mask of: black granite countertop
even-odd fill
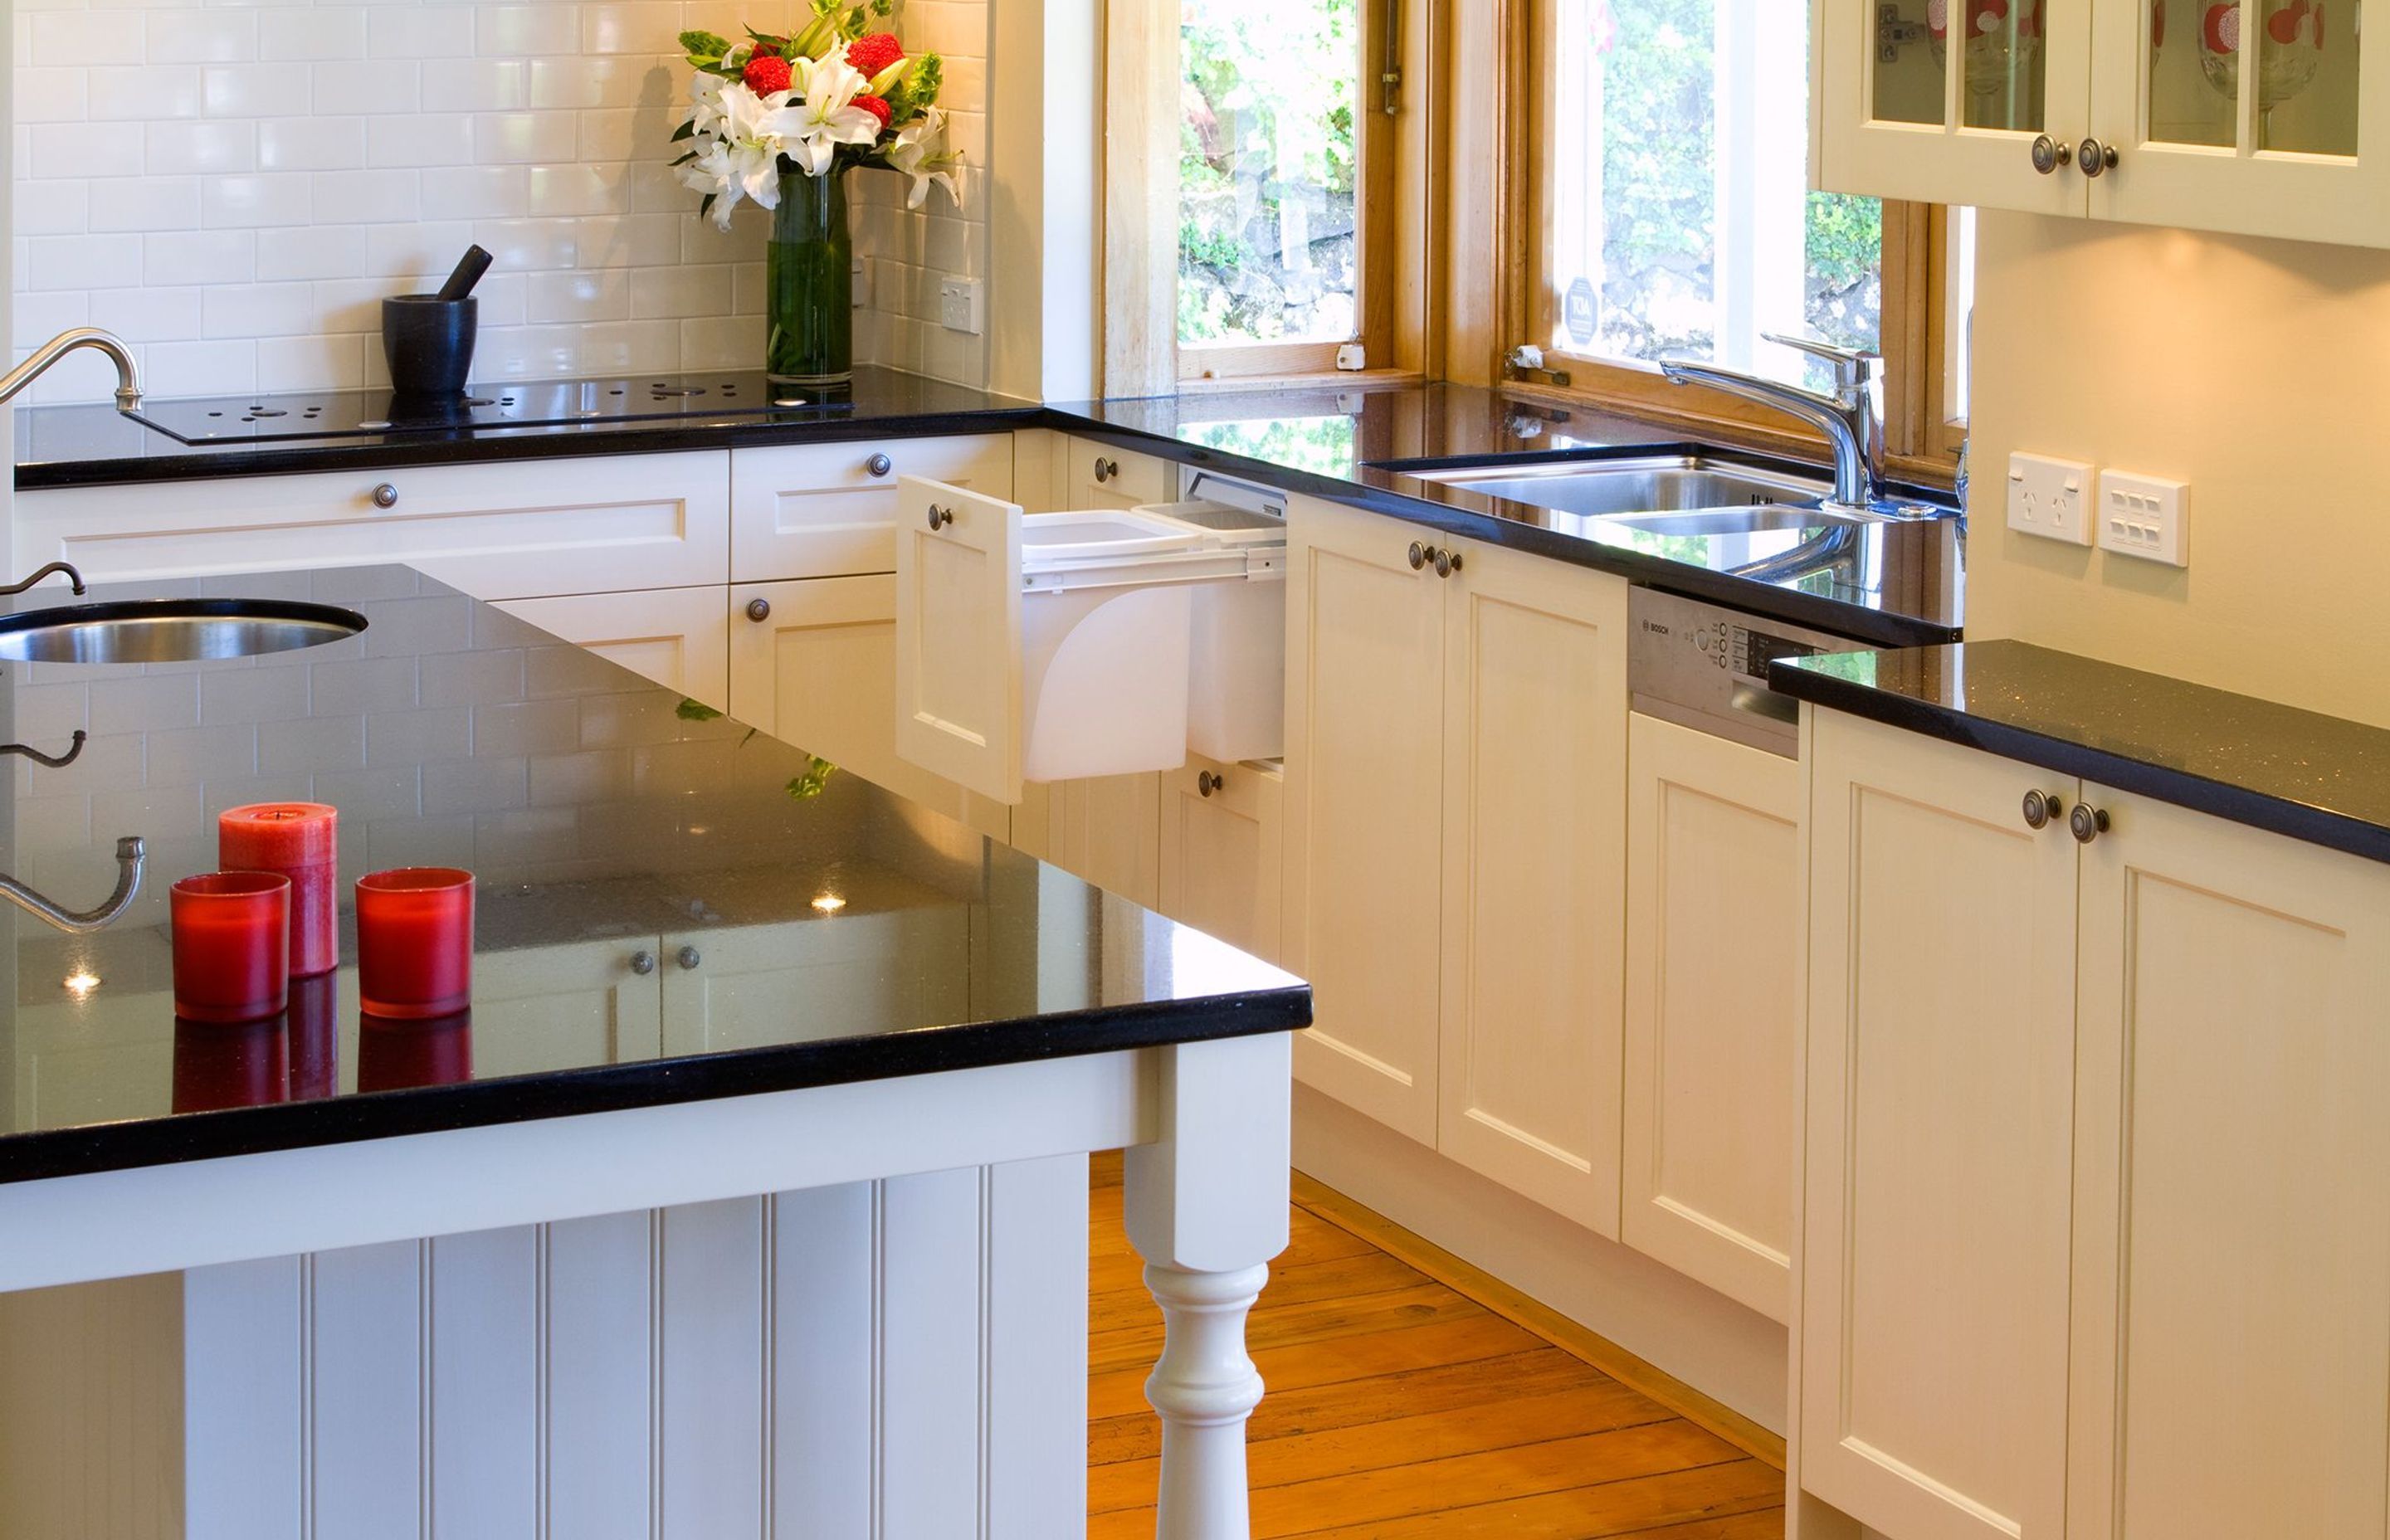
[[[1777,690],[1815,703],[2378,861],[2390,862],[2390,731],[2020,642],[1990,641],[1891,652],[1829,655],[1776,662],[1769,681]]]
[[[1818,533],[1808,529],[1688,534],[1579,517],[1419,479],[1395,466],[1492,455],[1533,461],[1699,451],[1676,430],[1476,387],[1443,384],[1243,391],[1047,406],[880,368],[864,367],[845,399],[776,411],[761,377],[748,375],[473,387],[490,404],[471,426],[427,426],[339,439],[297,436],[328,396],[258,399],[283,415],[257,417],[220,403],[222,439],[188,443],[102,405],[23,408],[17,418],[17,485],[24,490],[265,474],[1047,428],[1368,510],[1417,525],[1617,573],[1638,582],[1890,648],[1954,641],[1963,610],[1960,527],[1950,519],[1857,525],[1833,561],[1778,581],[1738,576],[1730,569],[1791,549]],[[575,392],[620,395],[703,386],[697,415],[585,422],[571,417]],[[326,417],[379,422],[405,410],[385,393],[340,392]],[[152,414],[190,430],[188,404],[158,403]]]
[[[757,733],[406,569],[386,567],[93,589],[93,600],[199,594],[317,600],[355,610],[370,622],[362,635],[311,648],[209,664],[85,665],[0,663],[0,738],[71,763],[0,756],[0,868],[77,909],[109,894],[119,836],[145,838],[148,870],[133,910],[96,935],[69,936],[13,906],[0,905],[0,1182],[1296,1028],[1309,1020],[1309,990],[1277,969],[1075,879]],[[370,869],[434,864],[475,870],[480,891],[473,1010],[437,1027],[359,1021],[351,936],[328,987],[261,1029],[178,1024],[172,1008],[166,891],[179,877],[215,868],[215,815],[245,802],[324,801],[340,808],[343,927],[354,878]],[[74,603],[63,588],[45,587],[0,608]]]

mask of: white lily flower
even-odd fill
[[[942,186],[958,209],[961,201],[957,182],[948,170],[958,159],[944,150],[945,113],[933,105],[899,131],[883,154],[887,165],[909,177],[907,209],[922,207],[932,185]]]
[[[777,128],[789,109],[790,93],[760,96],[741,83],[716,79],[714,88],[700,93],[696,158],[678,169],[683,185],[715,197],[710,214],[718,227],[727,231],[734,208],[744,198],[766,209],[776,208],[778,196],[778,159],[789,148]]]
[[[830,169],[840,144],[869,147],[877,141],[881,127],[878,116],[852,104],[868,82],[838,53],[820,59],[791,58],[792,99],[774,114],[768,128],[783,141],[782,150],[810,175],[820,176]]]

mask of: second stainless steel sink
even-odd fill
[[[0,660],[69,663],[154,663],[230,659],[318,646],[357,635],[368,625],[364,616],[343,609],[293,601],[238,599],[161,599],[60,606],[0,616]]]
[[[1385,467],[1420,480],[1578,517],[1651,514],[1818,501],[1832,490],[1830,480],[1702,454],[1673,454],[1614,458],[1519,463],[1515,460],[1436,468]]]

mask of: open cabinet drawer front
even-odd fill
[[[1017,803],[1022,798],[1022,509],[1019,505],[940,482],[907,477],[900,480],[897,560],[896,749],[903,759],[999,802]]]

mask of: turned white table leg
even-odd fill
[[[1244,1435],[1247,1418],[1263,1394],[1263,1382],[1245,1348],[1245,1317],[1269,1276],[1266,1265],[1289,1241],[1291,1038],[1277,1034],[1156,1049],[1160,1057],[1161,1138],[1125,1152],[1124,1228],[1147,1264],[1145,1277],[1165,1316],[1165,1347],[1146,1391],[1164,1425],[1157,1512],[1157,1540],[1250,1540]]]

